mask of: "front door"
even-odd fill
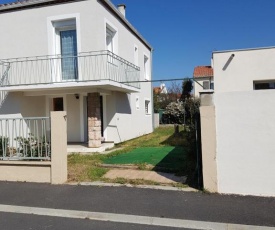
[[[74,80],[78,79],[78,70],[77,49],[77,39],[76,30],[68,30],[64,31],[60,31],[60,36],[61,52],[61,56],[62,80]]]

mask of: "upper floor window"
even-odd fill
[[[214,82],[210,82],[210,89],[214,90]]]
[[[275,89],[275,80],[271,80],[269,81],[264,81],[258,82],[254,82],[254,90],[260,90],[271,89]]]
[[[144,79],[146,80],[150,80],[150,70],[149,59],[145,54],[144,57]]]
[[[138,65],[138,47],[136,46],[134,46],[134,63],[137,67]]]
[[[208,81],[203,81],[203,89],[207,89],[205,90],[210,89],[210,82]]]
[[[77,43],[77,39],[76,20],[74,19],[70,19],[66,20],[62,20],[53,22],[53,26],[55,31],[55,54],[59,55],[60,54],[61,55],[60,62],[61,68],[60,69],[60,73],[58,72],[55,74],[58,76],[59,80],[73,80],[78,79],[78,63],[77,56],[78,52]],[[60,63],[57,61],[56,60],[56,64]]]
[[[210,89],[214,90],[214,82],[210,80],[206,80],[208,81],[203,81],[203,89],[206,90]]]
[[[106,46],[107,50],[113,53],[114,53],[114,32],[110,29],[107,27],[106,28]]]
[[[111,23],[106,21],[106,25],[105,29],[106,35],[106,41],[105,47],[106,45],[106,50],[107,50],[115,54],[118,54],[118,34],[117,30]]]

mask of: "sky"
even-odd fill
[[[167,79],[192,77],[194,67],[200,65],[210,65],[212,52],[218,50],[223,50],[275,46],[275,0],[110,0],[115,5],[123,3],[126,5],[126,18],[143,36],[154,48],[153,57],[153,79]],[[8,0],[0,0],[0,3],[11,2]]]

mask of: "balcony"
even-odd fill
[[[112,90],[119,90],[127,92],[137,92],[140,87],[139,81],[140,79],[140,69],[138,67],[115,54],[108,51],[95,51],[91,52],[80,53],[76,56],[63,56],[59,55],[51,56],[43,56],[19,58],[0,60],[0,90],[5,91],[19,91],[56,89],[65,89],[79,87],[93,87],[104,88]]]

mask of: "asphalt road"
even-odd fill
[[[0,213],[0,224],[1,222],[0,229],[3,230],[105,230],[109,229],[116,230],[180,230],[178,229],[185,230],[191,230],[193,229],[171,228],[157,226],[153,226],[133,224],[128,224],[111,222],[74,219],[55,217],[50,217],[20,214]]]
[[[191,192],[173,191],[120,187],[104,187],[86,186],[56,185],[29,183],[0,182],[0,204],[22,206],[85,211],[135,215],[156,217],[205,221],[227,223],[231,223],[248,225],[271,226],[275,227],[275,198],[269,198],[246,196],[241,196],[210,194]],[[64,229],[72,229],[75,225],[84,227],[74,227],[74,229],[168,229],[166,228],[145,226],[131,225],[127,224],[81,220],[52,217],[45,217],[21,214],[14,214],[0,213],[0,217],[1,229],[61,229],[63,228],[38,228],[39,223],[53,223],[55,224],[62,223],[69,227]],[[16,228],[16,225],[23,223],[33,224],[34,227]],[[7,219],[13,219],[18,221],[4,221]],[[7,226],[6,228],[2,228],[2,226]]]

